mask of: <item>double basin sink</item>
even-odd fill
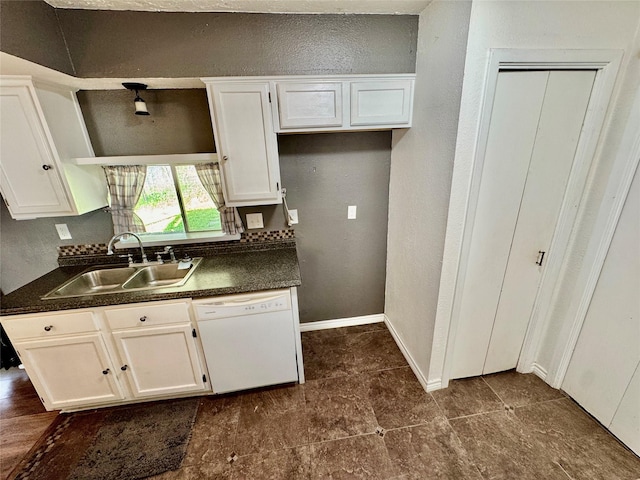
[[[176,287],[184,285],[202,261],[200,256],[187,262],[156,264],[143,264],[124,267],[108,267],[102,266],[89,269],[75,276],[42,297],[42,299],[52,299],[102,294],[110,294],[166,287]]]

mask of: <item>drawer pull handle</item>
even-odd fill
[[[102,371],[103,375],[106,375],[110,373],[110,369],[108,368]]]
[[[125,366],[124,364],[121,368],[122,371],[126,371],[128,367],[129,366],[125,364]]]
[[[143,316],[138,319],[142,322],[145,322],[147,320],[147,316]]]
[[[44,329],[44,330],[48,332],[52,330],[53,326],[51,325],[47,325],[49,326],[45,326]]]

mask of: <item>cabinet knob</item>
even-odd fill
[[[145,322],[147,320],[147,316],[143,316],[138,319],[142,322]]]
[[[126,371],[128,367],[129,366],[125,364],[125,366],[124,364],[121,368],[122,371]]]
[[[42,165],[43,170],[48,171],[46,170],[51,170],[53,167],[50,165],[44,164],[46,165]]]
[[[223,156],[223,161],[228,161],[228,156]]]
[[[44,330],[48,332],[52,330],[53,326],[51,325],[47,325],[49,326],[45,326],[44,329]]]
[[[108,368],[102,371],[103,375],[106,375],[110,373],[110,369]]]

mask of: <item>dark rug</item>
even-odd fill
[[[179,468],[184,457],[200,401],[196,398],[181,400],[150,403],[101,411],[91,414],[82,413],[69,415],[66,419],[60,422],[31,454],[28,460],[21,462],[21,468],[15,479],[67,478],[71,480],[130,480],[141,479]],[[51,466],[58,465],[62,459],[70,460],[76,458],[68,472],[55,473]],[[77,441],[76,436],[91,435],[93,441]],[[78,448],[83,446],[83,452],[77,452]]]

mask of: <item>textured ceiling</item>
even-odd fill
[[[432,0],[44,0],[55,8],[103,10],[127,10],[150,11],[183,12],[235,12],[266,13],[319,13],[372,14],[419,14]]]

